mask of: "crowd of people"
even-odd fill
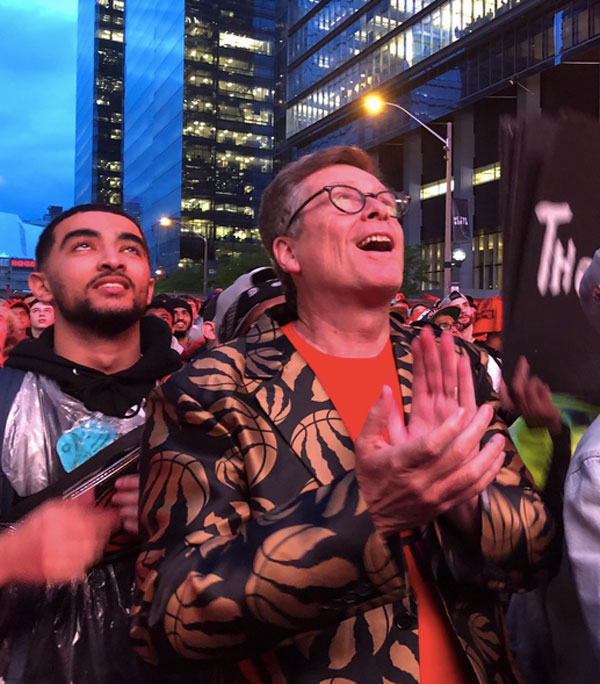
[[[286,166],[263,193],[258,229],[273,265],[258,268],[204,297],[154,294],[146,238],[135,219],[115,206],[79,205],[52,219],[40,236],[28,296],[8,298],[0,308],[0,513],[7,529],[0,534],[0,676],[6,684],[268,683],[526,684],[592,682],[600,653],[593,630],[598,590],[589,580],[597,566],[576,540],[598,547],[593,510],[599,504],[588,481],[582,506],[580,473],[595,457],[595,432],[585,434],[577,473],[568,467],[578,440],[599,413],[592,407],[562,403],[522,360],[509,384],[502,377],[500,300],[478,303],[456,289],[440,300],[402,296],[404,196],[385,187],[370,157],[358,148],[336,147],[318,151]],[[590,270],[590,303],[600,279]],[[559,608],[567,595],[570,611],[567,625]],[[563,524],[564,481],[574,493],[567,502]]]

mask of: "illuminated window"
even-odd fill
[[[223,211],[240,214],[254,218],[254,209],[249,206],[241,206],[229,203],[217,203],[214,210],[218,212]]]
[[[431,198],[442,195],[445,195],[446,191],[446,180],[442,180],[431,183],[426,184],[421,187],[420,195],[420,199],[423,200]],[[452,179],[451,184],[451,190],[454,191],[454,179]]]
[[[232,97],[236,97],[244,99],[249,99],[263,101],[271,101],[273,98],[273,90],[263,87],[242,84],[230,81],[219,81],[218,86],[219,90],[226,92]]]
[[[123,0],[113,0],[112,4],[113,8],[119,11],[123,12],[125,9],[125,4]]]
[[[247,75],[250,76],[254,75],[254,64],[248,61],[225,56],[219,56],[219,68],[227,73]]]
[[[211,162],[213,158],[212,152],[212,148],[200,145],[190,145],[186,144],[184,148],[185,152],[185,159],[187,163],[197,165],[203,165]]]
[[[198,235],[210,235],[214,224],[211,220],[203,219],[197,219],[187,218],[185,222],[185,228],[181,231]]]
[[[385,37],[388,32],[407,18],[395,16],[392,12],[414,15],[427,7],[431,0],[414,0],[407,2],[393,0],[379,3],[372,11],[363,15],[346,30],[323,48],[311,53],[290,71],[287,83],[289,100],[303,93],[303,98],[289,108],[286,115],[286,133],[290,137],[359,97],[367,88],[392,78],[439,50],[453,43],[490,22],[498,15],[521,4],[522,0],[449,0],[435,4],[434,8],[393,36]],[[290,54],[294,58],[300,57],[315,41],[307,41],[303,36],[304,29],[312,25],[321,14],[317,12],[306,24],[292,34],[290,41]],[[329,71],[337,68],[350,59],[360,55],[365,45],[371,45],[381,38],[378,47],[326,83],[316,87],[314,91],[304,94]],[[331,16],[323,14],[322,26],[333,25]],[[345,5],[350,7],[355,0],[345,0]],[[326,12],[331,1],[320,12]]]
[[[238,155],[230,151],[217,153],[217,166],[222,168],[244,170],[256,170],[265,173],[270,173],[272,170],[272,160],[253,156]]]
[[[502,265],[503,250],[502,233],[498,231],[495,233],[475,235],[473,238],[473,271],[474,287],[480,289],[502,289],[503,270]]]
[[[479,185],[500,179],[500,163],[490,164],[490,165],[474,169],[473,174],[473,185]]]
[[[443,273],[443,264],[442,260],[443,248],[443,243],[438,242],[436,243],[426,243],[421,246],[421,255],[423,260],[427,266],[427,278],[429,282],[421,282],[422,290],[429,290],[438,288],[441,282]]]
[[[196,137],[213,138],[215,134],[215,127],[204,122],[195,120],[190,122],[184,126],[182,134]]]
[[[217,133],[217,142],[222,143],[227,143],[239,146],[247,146],[262,149],[272,149],[273,145],[273,137],[243,132],[222,130]]]
[[[185,52],[185,58],[192,61],[199,62],[203,62],[209,64],[213,64],[215,60],[215,56],[203,48],[187,48]]]
[[[101,90],[105,92],[116,92],[121,91],[123,87],[123,83],[121,79],[112,78],[108,77],[98,77],[96,80],[96,86]]]
[[[182,210],[210,211],[211,207],[211,200],[207,198],[187,198],[182,200]]]
[[[112,129],[110,134],[110,138],[114,140],[120,140],[122,136],[122,133],[121,129]]]
[[[259,107],[254,106],[248,103],[244,103],[238,106],[219,104],[218,111],[219,118],[230,121],[236,121],[258,125],[271,126],[273,122],[273,112],[271,108]]]
[[[185,16],[185,31],[186,35],[199,37],[210,38],[213,36],[213,29],[210,23],[202,21],[197,17]]]
[[[222,47],[229,47],[247,50],[255,53],[268,55],[272,54],[272,42],[265,40],[259,40],[248,36],[226,32],[219,32],[219,45]]]
[[[213,86],[214,81],[210,72],[199,70],[191,70],[187,73],[186,77],[186,81],[192,85],[202,87]]]
[[[214,112],[215,106],[213,102],[202,98],[194,98],[190,99],[184,99],[184,110],[189,111],[197,111]]]

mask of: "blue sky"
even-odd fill
[[[13,212],[24,218],[40,218],[51,203],[66,207],[73,205],[75,120],[77,0],[0,0],[0,211]]]

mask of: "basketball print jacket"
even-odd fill
[[[245,337],[213,350],[167,381],[151,395],[142,469],[141,519],[145,543],[137,565],[137,598],[134,606],[132,635],[141,656],[178,682],[342,684],[413,684],[419,681],[417,608],[405,566],[400,539],[385,539],[376,532],[354,476],[354,446],[336,410],[314,374],[269,315],[262,316]],[[439,592],[457,638],[471,666],[474,682],[501,684],[517,682],[507,646],[498,594],[531,588],[558,555],[555,525],[510,441],[505,425],[494,417],[483,442],[499,431],[506,436],[506,457],[502,469],[481,498],[481,539],[465,540],[442,516],[403,543],[420,539],[422,573],[428,574]],[[412,358],[410,345],[418,330],[392,322],[390,331],[402,391],[405,419],[410,420],[412,389]],[[498,404],[478,350],[457,340],[457,352],[471,355],[478,402]]]

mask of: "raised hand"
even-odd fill
[[[114,527],[116,517],[113,511],[99,510],[81,500],[64,502],[55,499],[44,504],[30,514],[11,532],[6,532],[0,536],[0,551],[2,558],[0,565],[0,585],[12,582],[40,584],[49,583],[59,584],[83,577],[85,572],[99,557]]]
[[[456,354],[451,335],[443,335],[438,347],[431,331],[425,328],[420,338],[413,343],[413,407],[408,427],[404,424],[390,388],[384,387],[381,397],[371,410],[356,443],[356,476],[376,527],[384,536],[428,523],[441,514],[451,511],[457,521],[467,521],[476,508],[478,495],[492,482],[503,462],[504,438],[499,435],[494,437],[480,450],[480,442],[493,416],[493,409],[489,405],[476,406],[470,363],[467,358]]]
[[[551,434],[558,434],[561,430],[561,419],[559,410],[552,404],[550,387],[536,376],[531,374],[529,365],[525,357],[521,356],[516,366],[511,386],[515,409],[521,414],[528,427],[532,428],[539,427],[546,427]]]
[[[115,485],[116,492],[111,499],[111,506],[117,507],[121,524],[125,530],[133,534],[138,534],[139,530],[138,514],[139,494],[139,475],[127,475],[121,477],[116,480]]]

